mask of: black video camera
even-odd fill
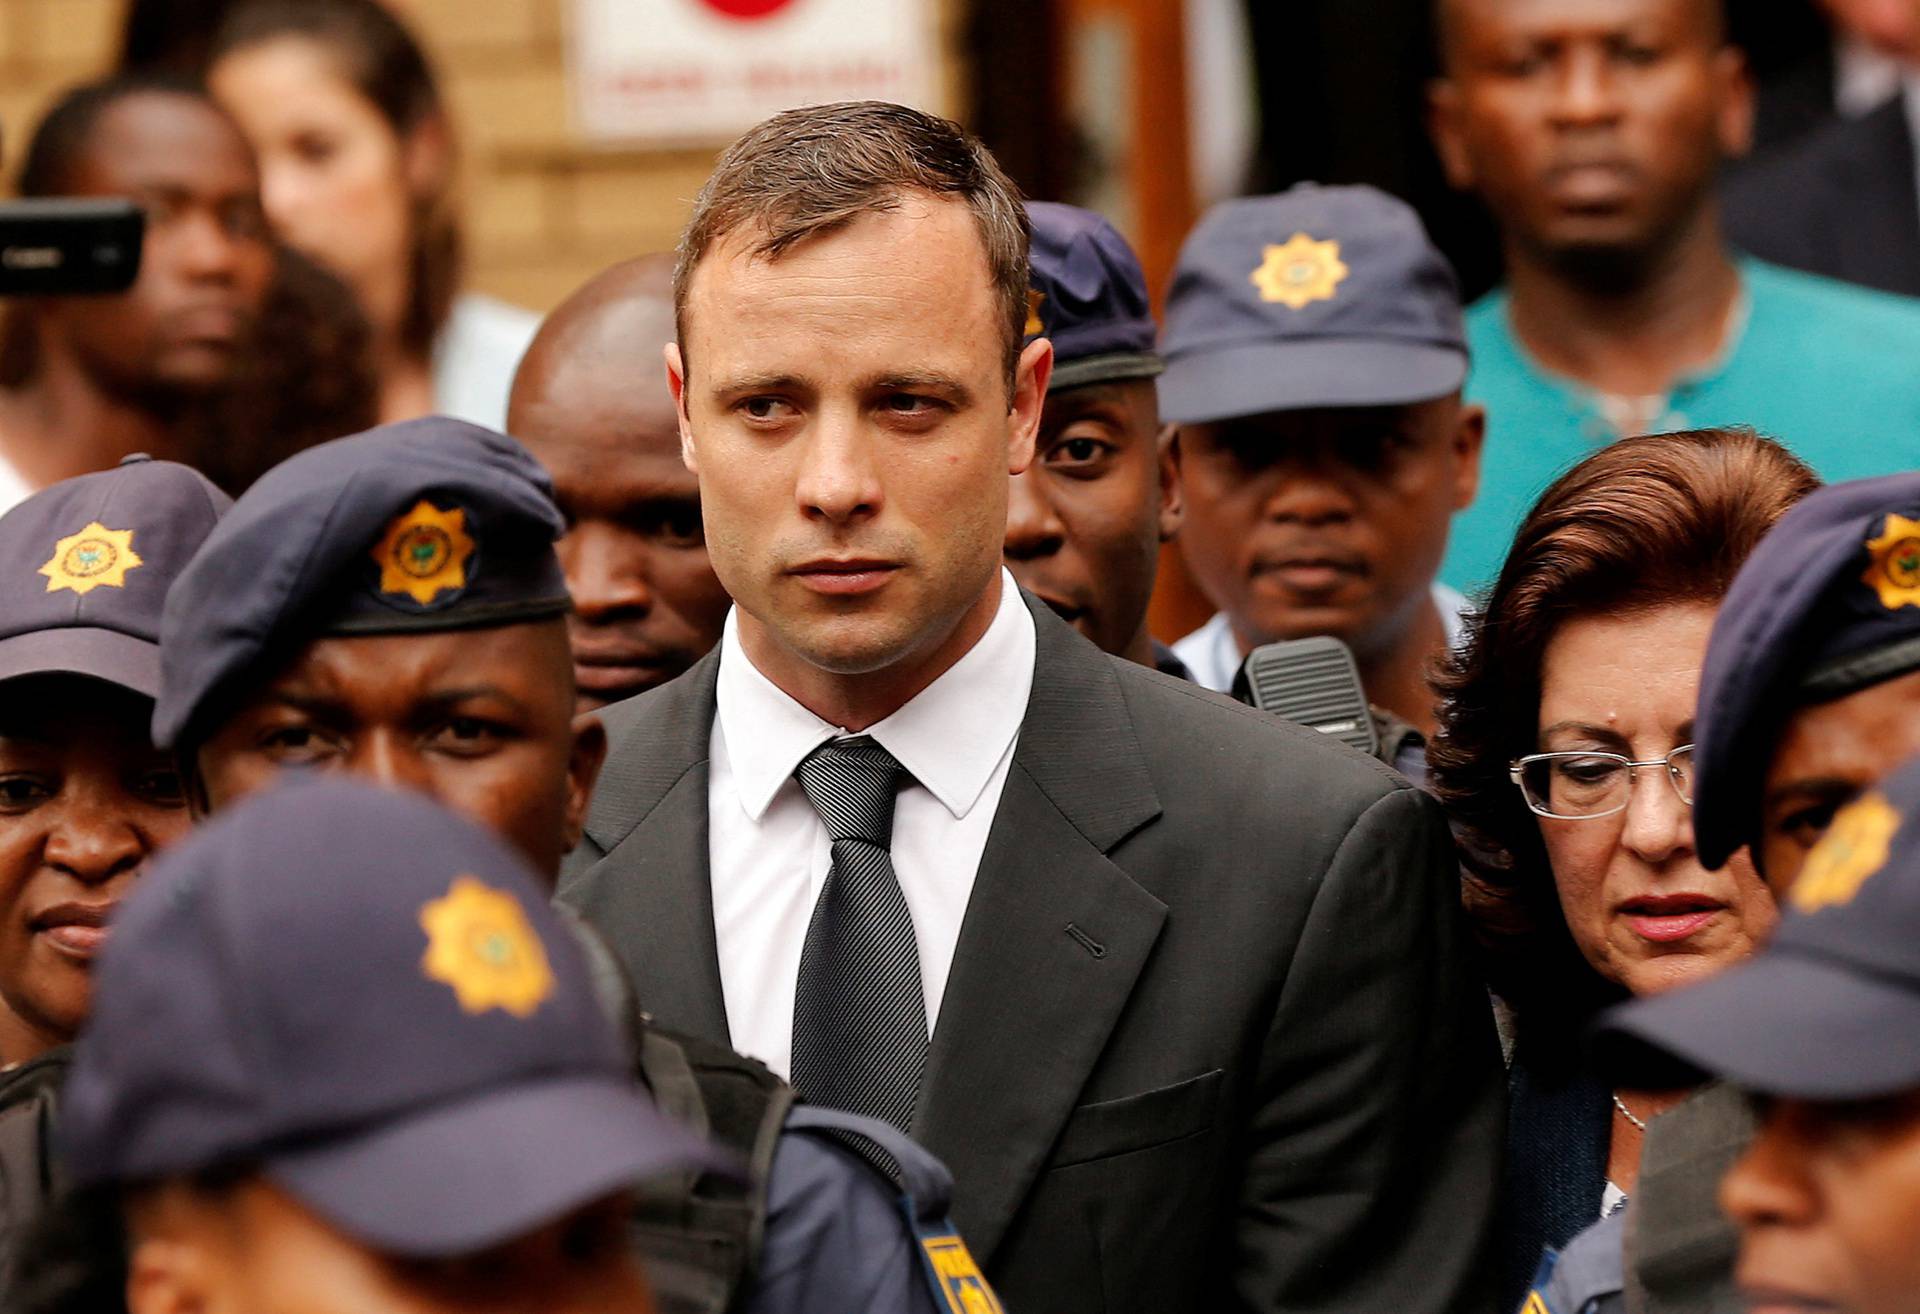
[[[129,200],[48,198],[21,200],[0,204],[0,297],[61,296],[119,293],[131,286],[139,271],[145,226],[144,212]]]

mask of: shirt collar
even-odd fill
[[[1534,358],[1514,329],[1511,316],[1511,293],[1501,292],[1500,312],[1503,334],[1522,373],[1536,384],[1560,394],[1574,417],[1599,424],[1605,432],[1587,435],[1606,441],[1629,435],[1608,417],[1608,410],[1646,409],[1653,417],[1650,424],[1634,427],[1637,432],[1658,432],[1691,427],[1684,414],[1674,408],[1679,395],[1713,383],[1730,368],[1745,340],[1753,311],[1751,276],[1755,262],[1750,257],[1732,256],[1738,277],[1737,297],[1730,307],[1716,354],[1688,373],[1676,377],[1667,394],[1646,398],[1610,398],[1576,379],[1555,372]]]
[[[1033,620],[1011,576],[1002,569],[1000,602],[985,634],[958,661],[911,701],[865,730],[956,818],[964,817],[978,801],[1023,721],[1034,676],[1036,637]],[[747,658],[738,636],[736,612],[730,611],[724,627],[716,693],[717,716],[742,808],[757,823],[802,760],[823,742],[853,733],[816,716],[773,683]]]
[[[1217,612],[1206,624],[1176,646],[1176,653],[1188,666],[1195,682],[1215,691],[1229,693],[1246,656],[1241,650],[1225,612]],[[1471,605],[1464,595],[1437,579],[1431,586],[1430,593],[1444,629],[1449,649],[1459,649],[1465,634],[1465,614]]]

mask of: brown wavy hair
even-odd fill
[[[464,274],[464,241],[458,213],[454,143],[437,79],[424,49],[398,17],[381,0],[241,0],[232,7],[211,42],[207,68],[238,50],[285,36],[312,40],[327,50],[344,79],[377,110],[403,144],[417,131],[435,123],[448,131],[448,169],[440,186],[413,201],[409,292],[398,336],[405,352],[426,359],[451,310]]]
[[[1482,949],[1488,982],[1522,1020],[1551,1012],[1570,1024],[1621,993],[1587,964],[1566,926],[1537,822],[1508,776],[1511,761],[1536,749],[1543,657],[1557,629],[1574,618],[1642,611],[1674,603],[1718,603],[1761,538],[1792,505],[1820,485],[1814,471],[1778,443],[1746,428],[1697,430],[1625,439],[1598,451],[1565,473],[1543,494],[1523,522],[1490,595],[1467,623],[1465,642],[1442,663],[1433,683],[1441,698],[1438,734],[1429,751],[1430,784],[1451,815],[1463,858],[1463,899]]]

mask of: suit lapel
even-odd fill
[[[632,977],[640,1005],[666,1027],[723,1043],[729,1038],[714,930],[708,842],[708,774],[718,661],[717,649],[678,680],[602,713],[611,744],[586,825],[587,842],[604,857],[562,881],[558,896],[590,919],[608,938]]]
[[[1111,661],[1029,598],[1039,636],[1034,691],[973,889],[934,1036],[915,1127],[916,1136],[947,1163],[960,1183],[956,1219],[981,1258],[992,1255],[1077,1102],[1158,936],[1167,909],[1105,856],[1120,840],[1157,816],[1159,809]]]
[[[1852,150],[1834,162],[1832,194],[1852,199],[1845,203],[1846,222],[1834,225],[1833,236],[1841,251],[1841,267],[1849,277],[1869,282],[1884,281],[1890,259],[1900,264],[1899,291],[1920,292],[1920,193],[1916,193],[1914,145],[1902,97],[1897,97],[1862,120],[1860,132],[1851,138]]]

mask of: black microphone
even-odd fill
[[[1351,651],[1342,641],[1329,635],[1263,645],[1250,652],[1235,678],[1231,694],[1239,701],[1331,736],[1369,755],[1378,755],[1379,741],[1374,719]]]

